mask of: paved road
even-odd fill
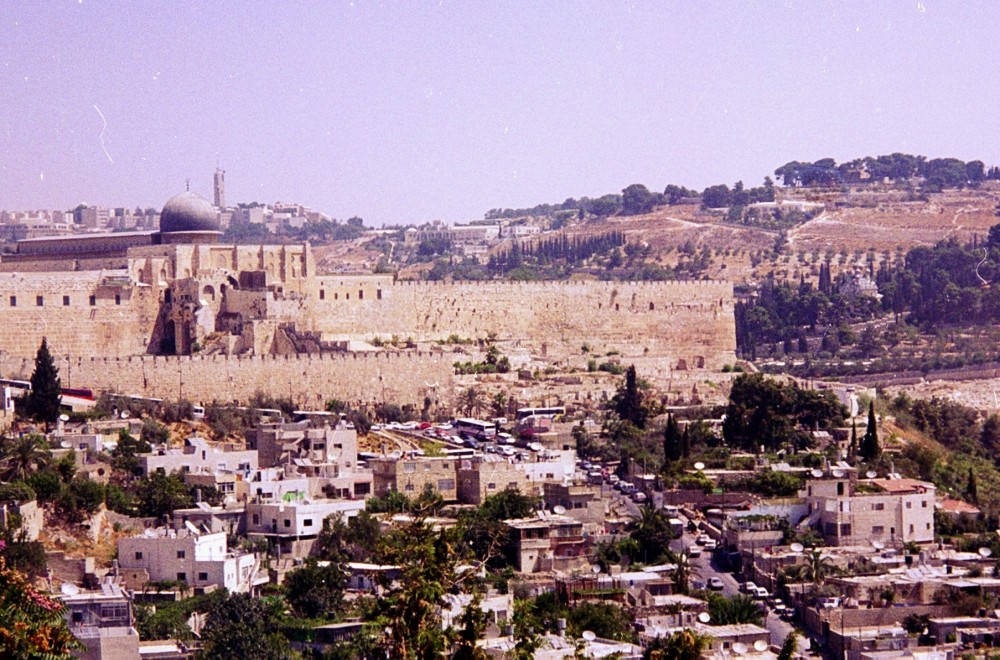
[[[723,583],[722,594],[729,597],[739,594],[738,583],[733,574],[725,571],[716,560],[713,553],[703,551],[700,557],[691,559],[695,579],[706,581],[711,577],[718,577]],[[795,627],[768,610],[764,620],[764,624],[771,634],[771,643],[779,647]],[[676,552],[695,545],[695,534],[685,531],[681,538],[671,542],[671,548]],[[803,644],[804,635],[799,631],[800,643],[800,651]]]

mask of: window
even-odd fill
[[[40,307],[45,305],[44,304],[44,296],[40,295],[36,296],[36,305]]]
[[[875,536],[880,536],[884,534],[884,526],[873,526],[872,529],[872,535]]]
[[[70,298],[68,295],[64,295],[63,298],[63,305],[65,306],[69,306],[70,304]]]
[[[921,504],[922,508],[926,508],[928,507],[928,503],[925,499],[925,501],[922,501]]]
[[[334,300],[338,300],[339,298],[339,293],[337,293],[335,292],[334,296]]]
[[[186,553],[184,550],[181,550],[177,551],[177,558],[180,559],[185,559],[186,557]]]
[[[252,517],[252,521],[254,525],[259,524],[260,520],[259,518],[259,514],[253,514]]]
[[[877,503],[873,504],[873,510],[878,511],[882,511],[886,508],[885,507],[884,503]]]
[[[178,572],[177,575],[177,581],[186,582],[186,573],[184,572]]]
[[[320,300],[325,300],[325,290],[321,289],[320,291],[320,295],[319,296]]]
[[[906,501],[906,507],[907,509],[911,509],[912,507],[912,502],[908,501],[907,503]]]
[[[284,521],[284,525],[286,528],[290,528],[291,527],[291,523],[290,519],[285,519]]]
[[[492,482],[490,482],[489,484],[488,482],[487,489],[490,490],[495,490],[496,488],[496,483]]]
[[[378,301],[382,299],[382,291],[381,289],[377,289],[376,293]]]
[[[405,488],[404,489],[405,491],[410,492],[414,491],[415,489],[413,484],[406,484]]]
[[[455,488],[455,479],[442,479],[438,481],[438,490],[450,490]]]
[[[404,473],[411,473],[416,471],[416,464],[412,462],[404,463],[403,468]]]
[[[915,529],[915,527],[912,523],[909,527],[909,531],[911,534],[914,533]]]
[[[90,295],[89,298],[89,305],[92,306],[96,306],[96,296],[94,295]]]
[[[850,537],[852,529],[851,524],[845,524],[841,524],[841,536]]]
[[[304,519],[303,524],[305,526],[312,526],[313,524],[313,520],[311,519]]]
[[[930,530],[931,529],[931,525],[930,523],[926,523],[926,530]]]
[[[199,572],[198,575],[198,580],[201,581],[207,581],[208,579],[208,573],[206,572]]]
[[[837,485],[837,495],[840,496],[844,495],[844,483],[842,482],[838,482]]]
[[[116,294],[115,297],[115,303],[116,305],[120,305],[121,303],[121,296],[120,294]]]
[[[141,552],[135,552],[135,559],[138,560],[142,560],[143,558],[143,553]]]
[[[358,298],[359,300],[363,300],[364,294],[363,290],[359,290],[358,294]]]
[[[16,296],[12,295],[11,295],[9,301],[10,306],[15,308],[17,304],[17,300]]]

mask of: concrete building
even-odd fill
[[[114,660],[139,657],[139,636],[134,624],[131,600],[116,583],[102,583],[100,591],[85,591],[69,588],[59,597],[66,606],[65,615],[70,631],[83,644],[84,649],[75,656],[85,660]]]
[[[808,502],[810,512],[807,525],[817,527],[830,545],[868,545],[872,540],[897,545],[909,542],[924,543],[934,542],[934,517],[936,488],[932,483],[900,478],[856,480],[845,475],[838,478],[839,471],[833,471],[823,478],[806,480],[806,489],[799,494]]]
[[[411,456],[400,457],[388,456],[373,457],[366,462],[372,470],[375,495],[381,497],[394,490],[413,498],[419,496],[427,486],[436,491],[448,502],[458,501],[457,478],[459,458]]]
[[[584,537],[583,523],[566,516],[549,514],[540,511],[537,517],[504,521],[510,530],[515,556],[515,570],[525,573],[545,572],[555,570],[570,570],[587,564],[591,545],[588,539]]]
[[[189,528],[179,530],[160,528],[147,530],[142,536],[119,539],[118,544],[118,559],[121,570],[128,576],[133,585],[142,581],[181,581],[199,591],[215,587],[223,587],[233,593],[244,593],[268,580],[266,573],[261,573],[261,560],[253,553],[244,553],[228,550],[225,532],[199,534]]]
[[[267,538],[277,543],[282,556],[304,557],[308,556],[323,526],[323,520],[332,515],[339,515],[346,519],[358,514],[365,506],[364,500],[317,500],[313,501],[293,499],[287,502],[278,501],[274,502],[251,501],[246,507],[248,536]]]
[[[202,474],[211,474],[217,472],[247,474],[258,467],[258,453],[254,450],[236,450],[229,446],[218,447],[211,445],[203,438],[192,437],[187,439],[182,449],[160,449],[149,453],[137,455],[142,476],[147,476],[152,473],[158,471],[168,474],[175,472]]]
[[[356,430],[343,426],[313,428],[308,421],[291,424],[270,424],[259,427],[250,441],[250,447],[258,452],[259,463],[262,468],[280,468],[284,478],[307,477],[315,484],[307,490],[314,495],[314,488],[319,487],[329,497],[362,498],[372,493],[372,472],[358,467]]]

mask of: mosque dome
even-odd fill
[[[160,233],[205,232],[220,232],[220,227],[215,207],[206,199],[190,191],[185,191],[168,200],[161,211],[160,220]]]

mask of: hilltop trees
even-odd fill
[[[627,368],[625,374],[625,380],[618,390],[611,403],[614,410],[621,420],[629,422],[638,429],[645,429],[648,412],[643,402],[642,394],[639,389],[636,371],[634,365]]]
[[[34,420],[48,424],[53,423],[58,419],[61,400],[61,384],[56,366],[47,346],[47,340],[43,337],[41,344],[36,354],[35,367],[30,379],[31,389],[25,400],[27,412]]]

